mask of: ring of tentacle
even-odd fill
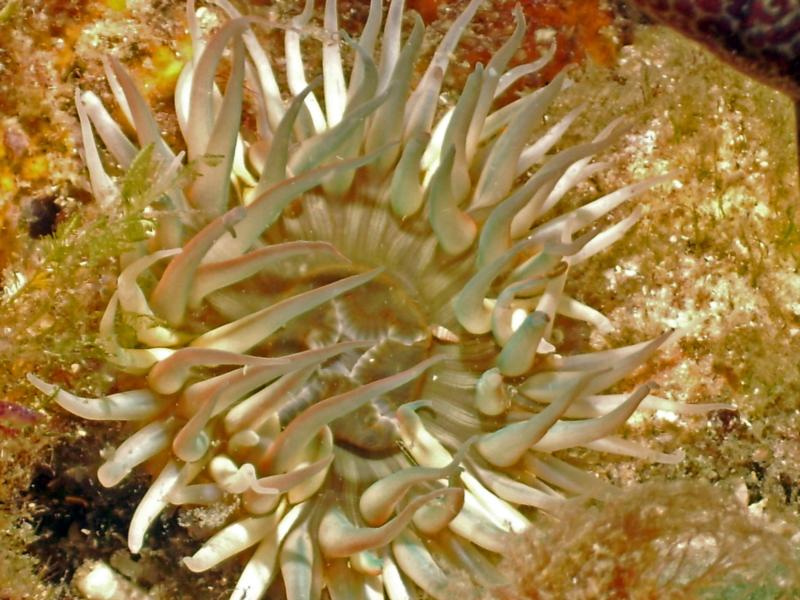
[[[215,1],[228,20],[207,38],[200,30],[192,1],[186,10],[195,53],[178,80],[174,98],[186,152],[171,150],[129,73],[114,57],[105,64],[110,89],[138,139],[132,142],[92,91],[76,93],[84,153],[94,194],[103,207],[120,202],[119,183],[104,169],[103,153],[127,169],[141,151],[151,151],[161,166],[153,186],[162,198],[150,217],[158,224],[152,239],[121,259],[117,288],[100,325],[100,338],[117,368],[141,376],[142,387],[99,398],[80,398],[30,375],[29,380],[68,411],[87,419],[132,421],[142,424],[101,466],[97,475],[104,486],[115,486],[138,465],[150,461],[162,469],[134,512],[129,533],[130,551],[140,552],[147,530],[168,505],[211,504],[238,496],[241,506],[232,520],[183,562],[191,571],[207,570],[231,556],[252,549],[232,599],[260,598],[279,573],[289,598],[318,598],[326,587],[331,598],[414,598],[419,588],[436,598],[444,597],[448,573],[459,570],[483,587],[503,583],[494,566],[510,535],[530,527],[530,508],[553,512],[572,495],[602,495],[608,485],[557,456],[558,451],[575,446],[663,461],[680,460],[613,435],[637,409],[703,412],[717,405],[682,405],[652,396],[648,384],[626,394],[601,394],[645,361],[672,334],[614,350],[567,356],[558,353],[555,320],[582,320],[604,331],[612,327],[606,317],[567,294],[568,271],[618,240],[640,218],[639,210],[603,230],[596,225],[610,211],[671,176],[659,176],[624,187],[556,217],[559,200],[606,165],[592,159],[622,136],[624,123],[613,122],[588,143],[554,151],[581,108],[542,129],[542,118],[566,81],[564,76],[499,108],[494,100],[548,60],[507,68],[527,29],[518,10],[515,31],[486,66],[477,65],[452,107],[440,107],[440,91],[448,60],[481,0],[473,0],[444,37],[424,71],[416,64],[425,29],[418,17],[403,36],[403,1],[392,0],[384,17],[381,0],[372,0],[368,19],[356,42],[338,29],[336,1],[327,0],[322,28],[312,29],[313,2],[284,29],[285,90],[255,32],[280,25],[241,15],[225,0]],[[321,43],[322,75],[308,83],[301,43]],[[121,315],[134,326],[137,343],[124,347],[117,338]],[[190,161],[198,173],[189,186],[177,187],[175,174]],[[256,131],[242,131],[242,110],[255,113]],[[221,62],[230,64],[224,90],[217,79]],[[343,53],[353,56],[351,70],[344,67]]]

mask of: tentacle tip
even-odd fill
[[[603,336],[609,335],[613,333],[616,329],[613,323],[609,322],[600,324],[597,328],[598,333]]]
[[[32,373],[27,373],[26,378],[30,384],[37,388],[41,392],[48,395],[53,395],[57,392],[59,388],[52,384],[46,382],[34,374]]]
[[[124,478],[127,473],[120,466],[115,463],[107,462],[102,465],[98,468],[97,475],[98,480],[103,487],[110,488],[115,486]]]
[[[130,532],[128,542],[128,547],[131,554],[137,555],[141,552],[143,545],[143,536],[137,536],[131,533]]]
[[[205,570],[203,563],[196,558],[195,556],[188,557],[184,557],[181,562],[185,565],[187,569],[194,573],[199,573]]]
[[[684,326],[680,327],[670,327],[661,336],[663,340],[660,345],[663,348],[668,347],[677,342],[682,338],[688,335],[690,332],[689,326]]]
[[[671,453],[660,455],[658,462],[661,462],[662,464],[675,465],[680,464],[685,459],[686,455],[685,450],[679,449]]]
[[[30,372],[26,374],[26,379],[33,385],[38,388],[40,384],[43,384],[44,382],[34,374]]]

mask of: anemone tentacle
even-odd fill
[[[607,214],[673,175],[652,176],[559,215],[559,201],[608,165],[594,159],[623,136],[628,124],[615,120],[589,142],[553,152],[584,106],[544,128],[541,119],[567,82],[563,73],[544,88],[501,107],[497,100],[523,76],[543,68],[555,49],[531,64],[508,68],[527,30],[521,10],[514,11],[515,30],[486,66],[477,65],[450,109],[440,106],[440,89],[452,54],[481,0],[472,0],[436,48],[429,63],[418,67],[425,26],[418,16],[403,40],[403,0],[378,1],[371,0],[367,22],[357,40],[339,30],[336,0],[326,0],[321,26],[314,29],[313,0],[287,25],[241,14],[226,0],[213,0],[226,22],[210,35],[201,30],[192,0],[186,4],[194,55],[176,83],[175,108],[186,152],[169,147],[131,74],[113,57],[104,64],[113,96],[138,137],[131,141],[92,91],[75,93],[82,140],[93,193],[104,206],[122,200],[117,181],[103,168],[102,155],[128,169],[138,152],[152,151],[162,165],[156,179],[167,210],[152,211],[157,233],[121,264],[117,288],[101,321],[99,337],[113,364],[141,379],[141,387],[96,399],[77,397],[30,374],[30,382],[80,418],[140,421],[138,429],[100,467],[100,483],[111,487],[149,459],[162,470],[138,505],[130,525],[129,549],[140,552],[148,529],[166,506],[240,501],[232,520],[182,563],[192,571],[204,571],[237,554],[251,552],[232,599],[259,599],[280,573],[288,598],[353,597],[409,598],[421,590],[435,598],[446,598],[448,572],[461,569],[480,587],[503,584],[495,565],[510,536],[529,527],[534,508],[554,513],[573,496],[601,496],[609,485],[558,457],[560,451],[574,446],[668,462],[680,459],[613,435],[637,409],[695,414],[725,407],[719,404],[685,406],[651,395],[648,383],[627,394],[601,394],[633,371],[673,337],[672,332],[632,346],[569,356],[558,353],[559,330],[577,318],[607,333],[613,326],[607,317],[569,295],[569,270],[615,242],[642,217],[638,206],[610,227],[601,225]],[[283,30],[286,90],[273,57],[257,36],[264,27]],[[115,334],[120,312],[135,323],[136,344],[125,348]],[[190,159],[198,177],[179,190],[166,183]],[[303,54],[310,44],[320,44],[320,70]]]

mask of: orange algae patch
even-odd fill
[[[540,37],[536,32],[549,29],[554,32],[557,48],[555,56],[530,84],[541,85],[548,82],[567,65],[583,63],[588,59],[603,67],[612,67],[616,61],[619,45],[613,34],[615,27],[615,14],[606,0],[491,0],[475,15],[471,27],[475,35],[464,37],[458,50],[458,59],[471,67],[478,63],[487,64],[500,41],[505,40],[514,28],[513,11],[518,4],[522,9],[528,26],[526,37],[520,49],[512,60],[514,64],[529,62],[539,57],[551,45],[551,37]],[[466,6],[468,0],[406,0],[407,9],[418,12],[426,24],[436,26],[436,22],[441,20],[443,24],[452,19]],[[340,13],[346,23],[349,15],[357,21],[365,19],[362,8],[368,4],[353,0],[340,0]],[[458,65],[450,65],[454,70],[458,70]]]
[[[52,63],[60,77],[66,79],[75,65],[75,53],[74,49],[82,31],[82,26],[76,23],[67,23],[60,30],[60,36],[63,42],[54,54]]]
[[[557,38],[558,46],[556,61],[563,60],[565,64],[583,61],[586,57],[605,68],[613,65],[617,56],[617,46],[607,33],[614,23],[613,14],[597,0],[575,0],[568,2],[550,0],[546,2],[523,3],[524,9],[527,17],[538,26],[550,26],[556,28],[558,32]]]
[[[493,9],[477,14],[476,22],[487,35],[493,38],[501,31],[506,31],[513,22],[511,16],[516,5],[520,5],[524,13],[529,29],[520,51],[514,59],[521,63],[530,61],[540,56],[542,50],[549,46],[549,42],[537,38],[537,30],[554,29],[557,48],[554,59],[538,74],[543,83],[549,81],[568,64],[582,64],[587,58],[604,67],[611,67],[616,61],[618,45],[610,34],[614,25],[614,14],[603,0],[526,0],[522,2],[515,0],[495,0]],[[486,64],[492,54],[487,47],[473,47],[465,58],[472,64],[479,62]],[[419,0],[423,2],[432,2],[436,0]]]
[[[418,12],[426,24],[430,24],[438,18],[438,7],[440,3],[439,0],[409,0],[407,5],[408,9]]]

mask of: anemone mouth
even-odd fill
[[[700,413],[721,405],[684,406],[651,396],[648,384],[628,394],[604,394],[667,341],[671,333],[632,346],[569,356],[559,355],[553,322],[567,317],[606,330],[609,320],[569,295],[568,271],[619,239],[640,218],[639,210],[603,230],[598,226],[605,214],[671,176],[655,176],[548,219],[561,198],[606,165],[591,161],[623,134],[624,126],[615,121],[585,145],[552,151],[580,110],[573,111],[531,141],[565,77],[504,107],[494,107],[495,97],[547,61],[506,69],[526,30],[521,11],[515,12],[516,30],[485,68],[477,66],[452,108],[442,111],[437,100],[450,55],[481,0],[472,0],[441,42],[416,86],[412,76],[424,29],[420,19],[402,40],[402,0],[391,0],[377,51],[384,10],[375,0],[358,43],[338,33],[335,0],[326,1],[322,35],[322,103],[317,97],[318,82],[307,83],[300,41],[312,16],[313,2],[284,29],[287,91],[282,89],[252,28],[264,22],[242,16],[225,0],[215,2],[230,19],[209,37],[202,34],[191,1],[186,10],[195,53],[176,84],[176,111],[187,154],[171,151],[129,73],[113,58],[105,65],[113,94],[137,133],[138,145],[128,139],[93,93],[75,94],[91,187],[100,202],[111,207],[122,198],[116,181],[105,172],[94,134],[122,167],[130,168],[137,153],[153,153],[161,164],[152,195],[173,210],[154,214],[155,235],[125,259],[98,334],[114,365],[140,378],[141,388],[98,398],[80,398],[30,375],[28,380],[67,410],[86,419],[134,421],[143,425],[110,456],[97,473],[102,485],[113,487],[141,463],[164,465],[132,516],[128,546],[139,553],[149,528],[168,505],[209,505],[236,497],[240,508],[233,520],[182,562],[192,571],[208,570],[233,555],[253,549],[232,598],[261,598],[279,572],[290,598],[331,598],[448,596],[448,571],[465,571],[477,586],[498,585],[495,557],[505,552],[507,536],[531,526],[530,509],[554,512],[572,495],[602,496],[607,484],[555,455],[576,447],[674,463],[681,455],[661,453],[613,435],[638,408]],[[256,132],[241,133],[245,84],[256,93]],[[132,321],[136,343],[122,344],[117,333],[120,312]],[[183,187],[175,176],[189,160],[199,176]],[[231,68],[223,93],[214,76],[228,58]],[[345,46],[356,56],[348,74],[341,64]]]
[[[316,260],[305,257],[289,259],[207,299],[214,316],[202,315],[209,330],[293,296],[380,268],[380,273],[374,278],[285,324],[280,330],[249,350],[251,354],[263,356],[287,355],[345,341],[372,340],[370,348],[344,353],[323,363],[279,413],[283,427],[304,410],[323,399],[399,373],[440,352],[441,341],[434,338],[434,331],[457,325],[452,309],[452,294],[463,287],[469,271],[452,267],[456,259],[436,249],[436,239],[423,219],[412,218],[401,221],[371,195],[356,192],[334,200],[322,194],[306,194],[295,202],[268,233],[267,238],[271,244],[312,241],[329,244],[336,252]],[[427,378],[422,377],[378,397],[352,413],[331,422],[334,444],[358,457],[377,460],[403,453],[394,415],[398,407],[423,397]]]

